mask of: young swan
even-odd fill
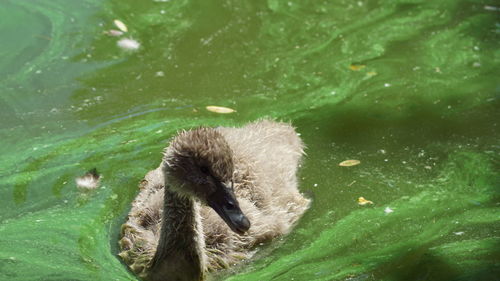
[[[242,128],[202,128],[183,132],[176,136],[166,149],[160,167],[148,173],[141,183],[141,191],[134,201],[126,223],[122,227],[121,250],[120,255],[133,271],[145,280],[172,280],[186,281],[203,280],[207,271],[220,270],[252,256],[251,248],[257,244],[287,233],[309,205],[309,200],[298,192],[296,174],[299,161],[303,152],[303,145],[292,127],[287,124],[265,120],[249,124]]]

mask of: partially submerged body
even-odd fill
[[[296,174],[299,162],[303,152],[303,145],[291,125],[269,121],[260,121],[241,128],[215,128],[215,133],[222,136],[232,152],[232,189],[243,214],[251,224],[246,227],[243,221],[242,231],[221,218],[221,214],[210,207],[184,195],[178,195],[176,191],[181,188],[170,187],[171,184],[183,186],[183,184],[169,182],[166,178],[168,167],[165,159],[158,168],[149,172],[140,185],[140,193],[134,201],[126,223],[122,227],[121,251],[120,255],[133,271],[141,277],[152,280],[195,280],[204,276],[204,272],[226,268],[250,257],[253,253],[251,249],[257,244],[288,233],[294,224],[309,206],[309,200],[298,192]],[[181,271],[184,277],[171,277],[174,270]],[[169,225],[161,224],[165,215]],[[160,238],[162,231],[165,238]],[[170,152],[167,147],[166,156]]]

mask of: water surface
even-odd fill
[[[177,130],[202,125],[239,126],[262,117],[292,122],[309,148],[300,173],[301,190],[314,200],[311,207],[290,235],[261,248],[254,259],[237,268],[211,277],[215,280],[491,280],[500,277],[499,144],[499,111],[500,9],[496,1],[420,0],[366,1],[185,1],[181,0],[153,1],[0,1],[0,121],[0,280],[136,280],[116,256],[118,233],[144,174],[159,164],[162,149]],[[73,179],[94,167],[103,174],[102,187],[92,192],[79,192]],[[105,30],[116,29],[112,20],[121,19],[130,30],[120,38],[106,35]],[[121,38],[133,38],[142,44],[137,51],[124,51],[115,44]],[[206,104],[235,108],[238,112],[224,116],[204,110]],[[347,159],[361,160],[361,165],[339,168],[338,163]],[[375,204],[360,207],[356,201],[361,195]]]

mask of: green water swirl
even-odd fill
[[[307,145],[307,155],[299,175],[301,188],[314,202],[291,234],[267,245],[260,245],[255,258],[231,270],[210,276],[215,280],[494,280],[500,276],[499,110],[500,6],[494,1],[424,0],[362,1],[158,1],[81,1],[0,1],[0,140],[0,280],[136,280],[117,256],[119,229],[138,190],[137,185],[147,171],[158,166],[162,149],[177,130],[201,125],[237,126],[262,117],[291,121]],[[78,191],[74,179],[95,166],[103,175],[101,188],[90,192]],[[116,46],[120,38],[131,38],[141,43],[138,51],[125,51]],[[106,35],[118,18],[128,26],[128,32],[120,37]],[[205,110],[206,105],[228,106],[238,111],[230,115],[219,115]],[[338,162],[357,158],[362,164],[352,167],[339,167]],[[371,205],[357,205],[359,196],[375,202]]]

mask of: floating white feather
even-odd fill
[[[95,189],[99,186],[101,177],[98,173],[96,169],[94,168],[86,173],[86,174],[80,177],[77,177],[75,180],[76,183],[78,188],[83,189],[90,190]]]
[[[117,42],[118,47],[119,47],[126,50],[132,50],[130,51],[136,50],[140,47],[140,43],[137,41],[133,39],[127,38],[123,38]]]

